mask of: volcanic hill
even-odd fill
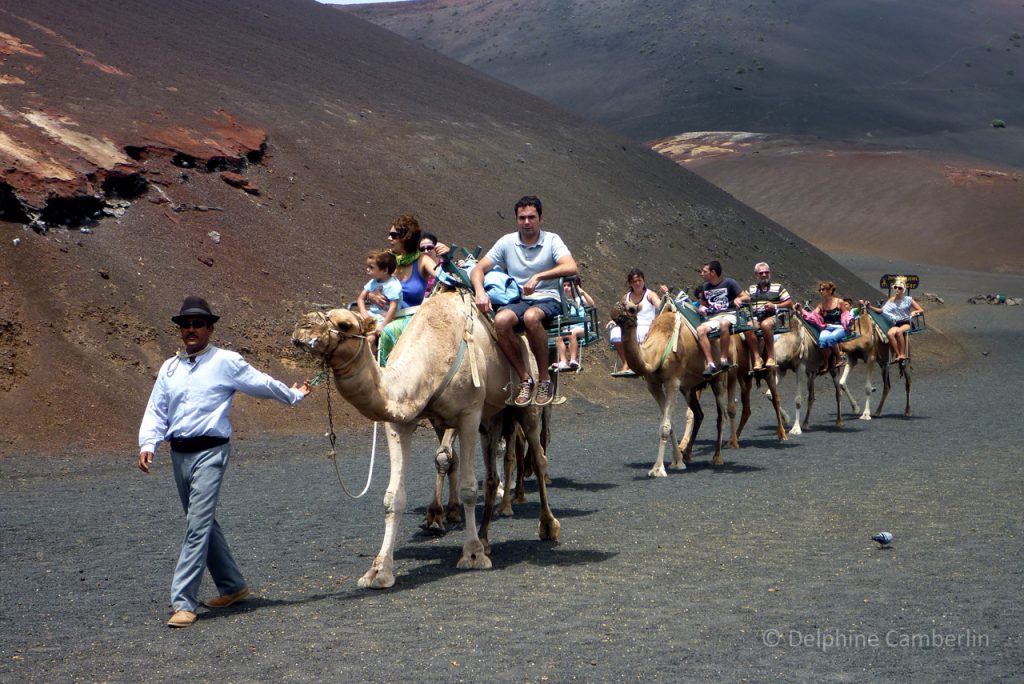
[[[925,0],[834,2],[799,0],[619,0],[500,2],[481,0],[418,0],[409,2],[338,6],[597,122],[643,140],[696,131],[738,131],[857,140],[955,152],[1024,167],[1024,5],[1014,0]],[[1007,128],[993,128],[993,120],[1003,120]]]
[[[847,296],[867,296],[876,292],[821,252],[714,186],[635,142],[353,16],[308,0],[191,0],[126,4],[112,0],[0,2],[0,451],[119,449],[135,454],[137,426],[157,368],[181,343],[170,319],[186,294],[204,294],[221,317],[215,340],[290,383],[316,371],[289,347],[290,330],[300,313],[353,300],[364,280],[364,253],[383,244],[390,221],[401,212],[414,212],[425,228],[458,245],[488,245],[513,228],[511,205],[523,194],[538,194],[545,202],[546,227],[560,233],[574,252],[604,317],[630,266],[644,267],[650,281],[692,287],[701,261],[716,257],[743,280],[752,263],[764,257],[799,296],[808,296],[815,278],[832,277]],[[234,416],[239,436],[278,431],[322,434],[324,392],[293,411],[240,397]],[[608,351],[594,354],[595,372],[582,375],[570,391],[598,403],[618,391],[600,370]],[[349,411],[341,418],[346,425],[366,425]]]
[[[691,2],[608,0],[572,4],[538,0],[524,13],[519,4],[460,0],[422,0],[406,3],[348,6],[344,8],[585,116],[642,140],[820,248],[895,257],[954,267],[1024,273],[1024,243],[1019,230],[1024,172],[1024,6],[1019,2],[926,0],[812,3],[802,0]]]

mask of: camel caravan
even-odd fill
[[[540,201],[526,196],[515,206],[519,230],[509,239],[544,244],[552,258],[525,279],[518,263],[506,263],[501,240],[485,256],[454,248],[440,249],[432,291],[398,324],[381,322],[346,307],[303,315],[294,328],[292,343],[318,361],[340,395],[366,418],[385,423],[391,473],[384,498],[385,528],[382,546],[358,586],[379,589],[394,586],[394,552],[404,511],[413,434],[421,421],[428,420],[438,434],[436,487],[423,527],[439,531],[461,517],[464,527],[459,569],[490,569],[488,533],[493,514],[511,515],[511,503],[523,501],[523,477],[533,472],[540,502],[538,537],[557,542],[561,529],[548,501],[548,420],[552,406],[566,401],[558,386],[561,373],[581,371],[583,349],[601,339],[596,306],[580,286],[575,263],[553,233],[540,232]],[[862,410],[846,386],[855,365],[867,368],[862,419],[870,419],[871,367],[880,366],[884,390],[874,415],[880,412],[890,388],[890,369],[896,365],[907,389],[906,415],[910,415],[911,370],[908,335],[924,330],[923,311],[904,292],[917,286],[917,276],[884,276],[881,285],[891,291],[885,304],[833,305],[834,288],[820,288],[823,303],[812,309],[797,303],[780,287],[767,280],[746,290],[722,276],[719,262],[708,262],[706,281],[692,303],[687,296],[665,297],[642,334],[638,334],[640,306],[626,296],[612,311],[629,377],[643,378],[658,407],[658,450],[649,477],[666,477],[666,448],[671,449],[669,468],[686,469],[703,418],[700,397],[709,386],[715,399],[716,433],[712,465],[721,465],[723,444],[735,448],[751,412],[751,387],[764,384],[775,409],[778,440],[799,434],[809,421],[817,375],[828,375],[836,393],[836,424],[842,425],[841,395],[845,393],[856,413]],[[508,289],[521,288],[520,296],[540,292],[547,280],[554,295],[544,317],[535,317],[536,305],[521,306],[519,325],[507,313]],[[796,410],[789,431],[779,392],[780,381],[791,371],[796,377]],[[484,456],[484,508],[477,524],[478,485],[474,456],[479,438]],[[371,346],[376,333],[384,341],[390,324],[402,327],[384,362]],[[678,441],[673,419],[678,391],[686,408],[685,426]],[[504,442],[504,478],[499,478],[496,460]],[[446,507],[441,502],[444,481],[452,487]]]

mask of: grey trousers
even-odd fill
[[[222,479],[230,457],[230,444],[225,444],[197,453],[181,453],[171,450],[175,481],[186,517],[186,531],[171,587],[171,603],[173,610],[195,611],[198,605],[198,591],[201,583],[204,567],[208,568],[219,593],[226,594],[237,592],[245,586],[245,581],[231,554],[225,538],[214,516]]]

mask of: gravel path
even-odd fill
[[[166,629],[167,593],[182,526],[165,448],[148,478],[135,470],[132,447],[95,458],[13,456],[0,461],[0,682],[177,680],[256,681],[867,681],[1020,680],[1024,636],[1022,598],[1020,389],[1024,376],[1019,346],[1024,330],[1024,313],[1018,308],[951,306],[928,321],[960,336],[965,362],[947,371],[919,359],[912,419],[901,418],[902,391],[891,397],[883,418],[833,427],[823,381],[810,431],[783,444],[775,442],[769,403],[758,403],[740,450],[727,451],[724,467],[710,468],[710,429],[699,437],[693,468],[654,481],[646,477],[657,447],[654,404],[637,383],[624,382],[625,397],[610,409],[575,401],[555,410],[551,496],[563,533],[559,544],[536,541],[536,496],[492,528],[492,571],[457,572],[461,536],[423,537],[417,527],[432,487],[432,438],[421,429],[396,561],[397,585],[383,593],[355,588],[380,544],[386,467],[379,463],[369,495],[357,502],[341,495],[321,437],[237,441],[218,515],[256,597],[224,612],[203,612],[197,626],[184,630]],[[342,436],[349,487],[361,486],[369,449],[368,432]],[[956,299],[986,291],[978,276],[944,272],[946,288],[925,288]],[[869,536],[884,529],[897,535],[891,549],[881,551]],[[1024,278],[998,281],[1019,288]]]

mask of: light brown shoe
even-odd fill
[[[553,383],[550,381],[538,381],[534,403],[538,406],[546,406],[552,403],[553,397]]]
[[[192,626],[197,621],[198,617],[196,613],[191,611],[180,610],[175,612],[171,617],[167,623],[168,626],[174,628],[184,628]]]
[[[236,592],[204,600],[203,603],[206,607],[216,609],[226,608],[242,600],[251,594],[251,590],[245,585],[243,588]]]
[[[532,378],[520,382],[517,393],[513,402],[516,407],[524,407],[531,404],[536,390]]]

